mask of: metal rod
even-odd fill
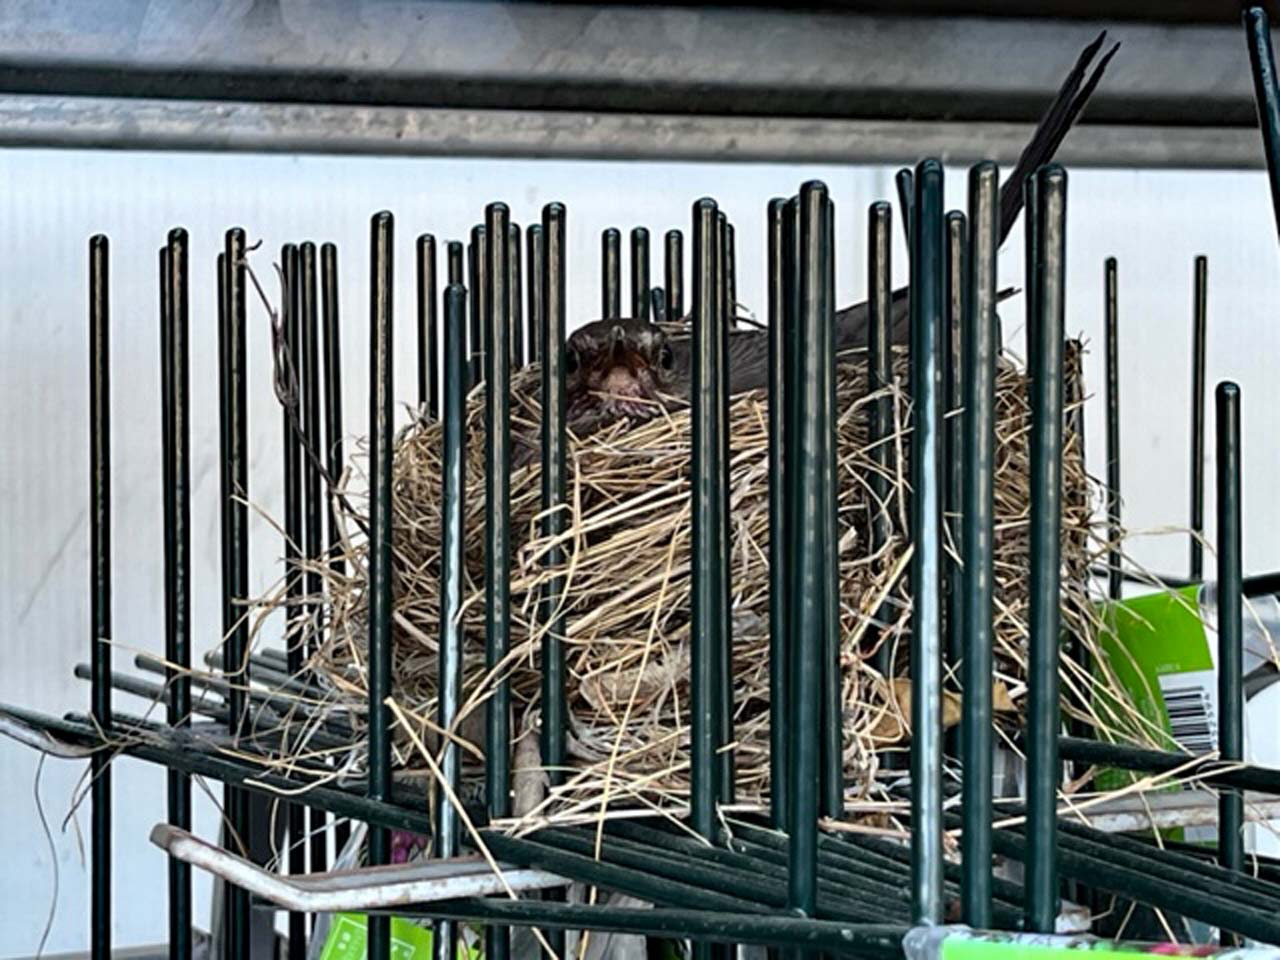
[[[602,318],[616,318],[621,316],[621,234],[616,228],[609,228],[602,232],[601,240],[602,302]]]
[[[707,425],[715,434],[720,456],[714,465],[720,499],[719,519],[714,528],[719,544],[717,549],[719,560],[715,567],[714,595],[724,601],[714,603],[720,619],[715,649],[716,672],[714,702],[716,706],[716,792],[719,803],[727,805],[734,803],[736,774],[735,753],[725,746],[734,741],[734,719],[730,566],[732,547],[730,540],[730,465],[728,370],[728,340],[731,314],[726,294],[725,254],[728,225],[726,214],[720,210],[717,215],[714,254],[715,297],[720,309],[720,318],[714,329],[713,347],[716,351],[715,369],[721,372],[709,381],[714,387],[718,418]]]
[[[868,393],[872,395],[882,392],[893,383],[893,359],[890,343],[892,300],[891,250],[892,212],[888,202],[875,202],[868,210],[867,262],[869,331],[868,336]],[[893,487],[889,478],[894,474],[893,445],[887,441],[892,429],[892,398],[887,394],[867,404],[867,432],[873,467],[868,480],[874,513],[871,519],[871,548],[873,554],[879,554],[893,537],[893,516],[890,503]],[[877,632],[870,642],[877,643],[874,659],[875,668],[887,681],[892,677],[893,646],[889,634]],[[898,754],[888,753],[883,760],[898,760]]]
[[[664,272],[666,319],[671,322],[681,322],[684,318],[684,282],[683,233],[676,228],[665,233]]]
[[[542,267],[541,341],[544,346],[542,377],[542,487],[543,535],[551,539],[563,535],[567,519],[565,360],[566,306],[566,209],[561,203],[545,205],[542,214],[542,235],[546,246]],[[566,759],[567,706],[565,698],[565,659],[562,641],[567,625],[561,606],[566,577],[559,575],[549,579],[541,597],[541,616],[547,627],[542,646],[543,678],[542,756],[552,787],[564,782]],[[556,545],[547,552],[545,566],[554,570],[567,562],[563,549]]]
[[[630,236],[630,255],[632,307],[631,316],[637,319],[650,320],[650,241],[648,228],[640,226],[632,229]]]
[[[191,642],[189,412],[188,326],[189,322],[188,239],[185,229],[177,228],[169,232],[166,259],[168,292],[166,318],[168,354],[164,362],[169,368],[168,391],[164,399],[169,408],[168,428],[163,445],[171,485],[166,501],[165,532],[170,544],[165,587],[173,612],[166,633],[167,680],[170,688],[167,721],[172,727],[189,726],[191,710],[190,681],[185,671],[190,665]],[[190,960],[192,945],[192,908],[190,868],[185,864],[170,858],[169,866],[170,916],[170,960]],[[191,823],[191,781],[185,774],[173,772],[168,777],[169,823],[188,830]]]
[[[1274,213],[1278,230],[1280,230],[1280,84],[1278,84],[1268,16],[1263,6],[1254,6],[1245,10],[1243,17],[1255,91],[1255,102],[1267,165]]]
[[[322,442],[320,388],[319,331],[316,247],[311,241],[300,246],[301,334],[302,375],[300,387],[303,431],[306,444],[311,451],[319,450]],[[323,540],[323,520],[325,500],[322,490],[320,464],[310,455],[303,457],[304,481],[304,547],[308,565],[305,586],[308,599],[305,614],[311,639],[306,652],[308,657],[318,655],[323,642],[319,629],[323,583],[317,567],[325,551]],[[324,871],[327,861],[328,837],[328,816],[321,810],[307,809],[307,826],[309,841],[309,869],[314,872]]]
[[[158,727],[154,736],[145,740],[131,739],[119,745],[122,753],[187,774],[231,783],[262,796],[278,798],[282,792],[297,792],[305,788],[308,803],[321,807],[338,816],[355,818],[390,829],[400,829],[418,833],[429,833],[433,830],[431,819],[418,801],[407,798],[393,798],[391,802],[371,800],[360,790],[318,784],[301,778],[280,775],[259,763],[212,749],[203,749],[189,740],[177,742],[172,735],[165,737],[163,727]],[[2,713],[49,732],[62,740],[85,746],[101,746],[101,734],[89,723],[48,717],[5,705]]]
[[[467,281],[464,271],[464,244],[460,241],[450,241],[447,245],[447,281],[449,285],[465,285]]]
[[[540,248],[538,283],[542,379],[542,536],[553,538],[563,535],[567,522],[566,413],[565,380],[566,294],[566,208],[558,202],[544,206],[539,234]],[[541,596],[540,618],[546,628],[542,643],[542,706],[541,756],[551,788],[564,784],[567,765],[568,708],[565,691],[565,656],[563,641],[568,625],[562,607],[567,578],[562,573],[548,579]],[[545,563],[550,570],[560,568],[568,561],[563,548],[557,545],[547,551]],[[558,955],[565,955],[564,931],[548,930],[543,932]],[[545,892],[544,899],[563,900],[563,890]]]
[[[303,657],[298,614],[301,609],[302,581],[299,571],[300,550],[303,544],[303,469],[298,417],[301,411],[300,361],[302,357],[300,261],[298,247],[293,244],[285,244],[281,252],[284,280],[284,343],[291,404],[283,409],[283,424],[285,519],[285,562],[288,604],[286,608],[284,641],[287,654],[287,674],[296,678],[302,671]],[[289,841],[288,872],[297,876],[306,870],[305,813],[301,804],[287,804],[286,813]],[[302,914],[289,913],[289,960],[305,960],[306,920]]]
[[[219,257],[221,437],[221,482],[223,674],[228,680],[227,704],[229,733],[238,738],[244,730],[247,701],[248,675],[249,623],[240,605],[249,595],[249,572],[246,302],[243,229],[227,230],[223,252]],[[225,941],[227,957],[248,957],[250,946],[250,906],[247,891],[230,885],[226,886]],[[228,786],[224,792],[224,807],[231,833],[245,843],[250,828],[249,797],[242,791]]]
[[[112,615],[110,408],[110,327],[109,240],[99,233],[91,238],[89,248],[90,537],[90,600],[92,621],[90,638],[91,686],[91,714],[106,736],[112,729],[112,667],[111,663]],[[92,757],[91,885],[91,960],[110,960],[112,937],[112,783],[109,752],[99,751]]]
[[[509,422],[510,346],[509,245],[494,241],[488,247],[486,307],[486,373],[485,525],[486,669],[491,673],[504,670],[510,646],[510,575],[511,553],[510,528],[510,426]],[[486,706],[485,784],[490,819],[504,818],[510,814],[511,738],[511,708],[509,679],[496,680]],[[485,957],[494,960],[505,960],[510,951],[509,932],[503,927],[488,927],[485,936]],[[491,203],[486,209],[486,232],[493,239],[508,236],[509,213],[505,203]]]
[[[541,363],[543,351],[543,278],[545,251],[544,228],[542,224],[531,224],[526,231],[527,257],[528,268],[527,277],[527,331],[528,359],[530,363]]]
[[[1027,194],[1028,233],[1035,235],[1036,243],[1028,247],[1027,276],[1033,278],[1029,313],[1035,333],[1031,367],[1032,417],[1030,440],[1031,471],[1030,536],[1030,606],[1028,740],[1028,831],[1030,847],[1027,865],[1028,929],[1052,933],[1058,911],[1056,798],[1061,769],[1059,755],[1060,534],[1063,426],[1063,348],[1065,288],[1066,173],[1056,165],[1043,168],[1034,176],[1036,187]]]
[[[445,291],[443,434],[442,546],[441,554],[438,724],[442,730],[453,730],[462,698],[462,662],[464,639],[461,614],[464,595],[465,529],[466,311],[466,292],[460,283],[451,283]],[[435,798],[439,821],[434,836],[434,855],[439,858],[451,858],[459,853],[460,835],[458,812],[438,785]],[[458,745],[451,738],[444,743],[440,763],[443,779],[456,794],[461,778],[461,759]],[[457,929],[450,921],[437,925],[434,952],[435,960],[456,960]]]
[[[788,827],[788,731],[786,617],[785,599],[788,585],[785,513],[787,508],[784,480],[783,438],[785,433],[786,328],[785,277],[787,271],[784,215],[786,199],[776,198],[769,202],[767,213],[769,360],[768,405],[769,429],[769,499],[770,653],[770,805],[772,826],[780,830]],[[671,247],[671,233],[668,233],[668,254]]]
[[[439,363],[437,337],[437,276],[436,241],[432,234],[424,234],[418,237],[416,246],[417,288],[417,379],[419,407],[425,407],[431,420],[439,420]]]
[[[471,240],[468,248],[469,270],[470,332],[469,347],[470,378],[468,384],[469,390],[480,382],[484,375],[484,319],[486,315],[487,282],[486,275],[488,259],[485,227],[481,224],[472,227]]]
[[[945,291],[943,324],[941,329],[943,377],[944,431],[943,458],[945,474],[944,519],[947,539],[958,552],[961,536],[961,521],[963,426],[959,412],[963,406],[963,380],[960,369],[960,355],[967,318],[964,313],[967,264],[967,227],[965,214],[959,211],[950,211],[945,217]],[[946,652],[952,671],[957,671],[960,665],[965,627],[963,619],[962,571],[957,560],[949,554],[944,565]],[[958,678],[958,674],[952,673],[952,683]]]
[[[829,423],[821,422],[834,360],[828,278],[829,237],[826,230],[828,197],[825,185],[812,180],[802,185],[798,206],[799,231],[797,284],[799,308],[790,332],[792,361],[785,390],[788,410],[787,424],[794,441],[787,447],[787,482],[791,494],[787,525],[789,531],[790,617],[787,643],[792,651],[789,698],[791,735],[790,830],[788,908],[810,918],[816,910],[817,820],[820,807],[819,784],[821,706],[813,692],[822,684],[822,655],[829,623],[829,606],[835,597],[824,532],[830,521],[826,461],[834,452],[829,447]]]
[[[1108,539],[1111,546],[1108,550],[1108,596],[1114,601],[1122,597],[1122,562],[1119,545],[1122,533],[1121,518],[1121,473],[1120,386],[1118,337],[1118,265],[1115,257],[1109,257],[1105,262],[1105,344],[1107,429],[1106,438]]]
[[[1191,758],[1186,753],[1151,750],[1067,737],[1059,739],[1059,750],[1065,760],[1143,772],[1164,773],[1186,766]],[[1271,768],[1206,761],[1194,768],[1206,786],[1230,787],[1239,790],[1254,790],[1274,796],[1280,796],[1280,771]]]
[[[984,929],[992,924],[992,878],[991,820],[993,759],[992,703],[994,563],[995,380],[998,345],[995,317],[999,215],[997,167],[987,161],[972,168],[969,177],[969,256],[962,335],[963,351],[963,500],[962,543],[963,588],[962,683],[964,702],[960,742],[963,770],[962,919],[971,926]]]
[[[1243,644],[1242,547],[1240,389],[1234,382],[1222,382],[1216,390],[1217,497],[1218,639],[1219,756],[1225,762],[1244,761],[1243,725],[1244,721],[1242,670]],[[1243,797],[1237,791],[1224,790],[1219,796],[1219,863],[1229,870],[1242,871],[1244,866],[1242,829],[1244,820]]]
[[[394,419],[393,366],[393,216],[386,211],[375,214],[371,220],[370,389],[369,440],[369,631],[368,635],[369,691],[369,798],[378,802],[389,799],[392,787],[390,713],[386,703],[392,692],[392,482]],[[391,944],[389,918],[369,916],[367,956],[372,960],[389,960]],[[370,824],[368,845],[369,863],[375,866],[390,863],[390,838],[387,830]]]
[[[343,411],[341,376],[341,333],[340,329],[337,250],[335,244],[327,243],[321,246],[321,304],[324,351],[323,359],[324,395],[324,443],[326,472],[336,483],[344,472]],[[341,528],[335,506],[330,497],[327,512],[327,543],[331,567],[339,576],[345,573]],[[335,833],[335,849],[341,852],[349,836],[349,824],[339,823]]]
[[[1205,404],[1207,289],[1207,257],[1197,256],[1194,262],[1194,282],[1191,417],[1191,496],[1190,511],[1191,527],[1189,572],[1192,580],[1200,580],[1203,576],[1203,549],[1205,486]]]
[[[834,330],[835,276],[835,204],[828,195],[823,209],[822,234],[823,301],[821,306],[823,329],[821,342],[832,355],[832,362],[821,367],[823,390],[819,412],[819,428],[823,433],[822,480],[826,514],[822,526],[825,562],[823,612],[825,620],[822,656],[821,758],[821,816],[833,819],[842,818],[844,810],[843,730],[844,712],[842,698],[841,641],[839,556],[838,491],[836,468],[836,425],[838,418],[834,356],[834,341],[825,331],[826,326]]]
[[[726,300],[726,314],[730,328],[737,327],[737,307],[736,262],[736,242],[735,231],[732,223],[726,223],[724,247],[724,272],[726,284],[725,296]]]
[[[510,366],[514,369],[521,369],[526,365],[523,312],[522,253],[521,228],[515,224],[510,224],[508,228],[508,281],[507,288],[509,304],[509,316],[508,320],[510,352]]]
[[[916,192],[914,186],[914,171],[910,168],[901,168],[895,176],[895,182],[902,214],[904,238],[908,246],[908,252],[911,252],[911,236],[914,223],[914,206],[916,199]]]
[[[720,484],[723,472],[720,438],[725,371],[720,367],[723,318],[716,285],[717,205],[705,197],[694,204],[692,212],[693,246],[693,334],[694,350],[692,374],[693,431],[692,468],[692,654],[691,701],[692,827],[703,839],[714,841],[716,834],[718,691],[718,657],[722,640],[724,595],[720,592],[722,553],[723,502]]]
[[[883,924],[857,924],[810,920],[775,914],[729,913],[718,910],[592,906],[576,904],[547,904],[533,901],[479,898],[391,909],[396,916],[451,917],[461,921],[500,922],[525,926],[545,926],[568,930],[586,928],[659,937],[688,936],[696,942],[695,951],[713,942],[756,943],[768,946],[848,953],[877,960],[896,960],[902,956],[902,940],[907,928]]]
[[[918,165],[913,176],[914,190],[910,235],[911,257],[911,393],[914,404],[911,443],[911,517],[913,550],[910,573],[912,602],[911,639],[911,742],[913,920],[920,924],[941,922],[943,905],[941,684],[942,678],[942,611],[940,597],[943,556],[941,530],[943,487],[939,471],[941,446],[939,343],[944,304],[943,170],[938,161],[928,160]]]

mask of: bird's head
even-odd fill
[[[588,421],[611,421],[619,419],[646,420],[656,415],[661,409],[661,396],[669,391],[675,372],[675,357],[666,335],[657,325],[639,319],[606,319],[592,322],[574,331],[567,341],[565,360],[567,415],[571,425]]]

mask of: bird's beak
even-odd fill
[[[619,327],[614,327],[612,332],[611,339],[610,359],[613,366],[627,366],[627,361],[623,330]]]

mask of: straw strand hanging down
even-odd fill
[[[678,814],[688,798],[689,552],[689,416],[678,410],[637,426],[621,423],[570,443],[571,514],[564,534],[571,764],[565,783],[539,801],[546,782],[530,765],[531,750],[518,750],[516,780],[541,787],[524,791],[514,828],[623,814],[627,808]],[[870,638],[904,652],[908,610],[904,508],[909,399],[898,387],[888,387],[897,429],[885,440],[898,450],[888,503],[875,505],[867,481],[875,467],[866,439],[865,357],[851,353],[839,363],[839,511],[845,764],[851,790],[871,796],[878,748],[906,743],[909,687],[904,663],[890,679],[874,671]],[[731,502],[735,717],[739,799],[745,808],[759,805],[768,792],[768,444],[765,396],[756,392],[733,398]],[[437,670],[441,449],[439,424],[420,421],[408,426],[397,439],[394,476],[395,699],[414,717],[433,717]],[[1001,361],[997,387],[996,560],[996,704],[1000,721],[1013,727],[1025,696],[1026,560],[1028,547],[1027,386],[1023,372],[1007,357]],[[349,469],[337,501],[349,529],[345,576],[321,566],[327,584],[322,649],[311,665],[331,684],[331,707],[363,729],[366,608],[361,475]],[[513,472],[511,494],[514,544],[512,652],[498,668],[511,678],[516,728],[527,738],[537,726],[540,692],[536,598],[549,575],[540,560],[552,543],[539,535],[540,480],[536,461]],[[468,400],[466,651],[464,702],[457,730],[445,732],[424,724],[420,744],[438,752],[442,735],[464,741],[464,776],[479,777],[484,700],[494,681],[483,665],[483,394],[480,386]],[[1064,468],[1063,624],[1093,647],[1097,631],[1087,570],[1099,550],[1091,529],[1095,487],[1082,468],[1079,437],[1069,431]],[[1126,739],[1145,739],[1137,715],[1113,678],[1088,676],[1064,656],[1064,709]],[[513,375],[512,442],[537,450],[539,373],[535,366]],[[429,765],[406,736],[397,745],[400,778],[428,783]],[[869,551],[871,515],[879,508],[891,515],[895,534],[879,553]],[[358,771],[364,763],[359,735],[343,768]],[[871,631],[871,612],[887,609],[890,621]],[[947,722],[959,719],[958,697],[947,696]],[[1100,683],[1108,691],[1101,717],[1094,693]],[[898,383],[905,382],[905,359],[897,358]]]

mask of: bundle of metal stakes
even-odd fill
[[[642,423],[624,419],[582,437],[557,427],[542,405],[560,376],[540,345],[564,340],[564,207],[550,204],[529,237],[527,273],[521,269],[521,237],[504,204],[494,204],[471,236],[470,331],[449,331],[450,298],[462,298],[462,244],[448,244],[449,288],[439,299],[433,236],[418,240],[420,405],[392,446],[391,529],[393,758],[397,779],[429,796],[442,768],[457,765],[460,799],[476,799],[485,783],[486,757],[511,772],[510,804],[494,821],[516,832],[608,816],[687,812],[692,789],[697,637],[697,546],[727,591],[726,618],[715,631],[717,754],[729,809],[762,811],[784,793],[788,747],[773,704],[787,702],[787,662],[771,594],[786,595],[783,514],[779,387],[720,397],[720,454],[712,465],[726,482],[716,548],[699,539],[690,500],[700,425],[687,400]],[[803,694],[821,703],[827,809],[834,815],[855,800],[867,821],[906,834],[902,803],[890,795],[912,727],[911,544],[913,397],[907,347],[889,342],[891,212],[883,202],[869,210],[867,241],[872,312],[882,321],[868,344],[838,355],[830,388],[833,520],[826,532],[807,515],[796,522],[824,534],[837,577],[835,619],[826,631],[821,684]],[[307,653],[308,684],[294,712],[296,753],[278,756],[284,766],[316,749],[311,731],[349,730],[347,750],[326,741],[325,756],[349,779],[363,778],[368,768],[370,579],[367,451],[352,457],[333,493],[331,548],[292,557],[287,585],[260,605],[292,609],[289,649]],[[992,353],[992,718],[1011,740],[1026,720],[1030,589],[1029,380],[1012,354]],[[1099,650],[1089,564],[1106,547],[1092,536],[1094,492],[1081,455],[1079,344],[1063,343],[1068,405],[1062,441],[1059,616],[1071,639],[1060,662],[1064,711],[1114,739],[1142,736],[1143,726]],[[944,727],[956,727],[963,713],[961,575],[963,371],[959,340],[943,356],[944,503],[940,523],[949,552],[938,572],[947,638],[941,701]],[[648,232],[639,227],[631,235],[632,314],[663,323],[670,337],[697,338],[696,311],[683,322],[683,235],[667,234],[664,285],[657,297],[649,289]],[[694,208],[694,288],[727,322],[736,316],[733,227],[709,199]],[[769,205],[770,325],[779,357],[786,350],[787,284],[802,242],[798,199]],[[971,286],[970,224],[957,212],[944,222],[945,286],[940,324],[959,336]],[[620,233],[602,237],[602,311],[621,313]],[[285,335],[315,297],[286,261]],[[436,382],[438,308],[445,315],[445,387],[459,393],[454,434]],[[549,472],[539,456],[512,468],[512,452],[545,445],[562,460]],[[836,260],[829,231],[816,244],[829,288]],[[494,447],[487,442],[498,398],[502,409]],[[501,591],[502,623],[495,623],[492,590]],[[701,239],[697,218],[706,208],[713,222]]]

